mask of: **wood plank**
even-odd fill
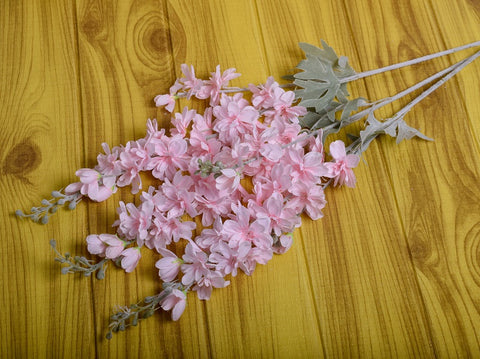
[[[465,91],[469,93],[478,92],[478,63],[465,70],[453,81],[420,104],[408,115],[407,120],[435,139],[434,143],[415,141],[395,147],[388,146],[389,140],[380,141],[401,217],[429,321],[436,355],[442,357],[460,357],[477,356],[479,352],[479,337],[475,322],[479,322],[478,292],[478,273],[471,259],[477,256],[480,217],[478,180],[480,172],[480,160],[461,93]],[[464,2],[460,5],[445,5],[422,3],[398,2],[394,5],[372,0],[368,5],[364,4],[356,6],[350,3],[354,10],[350,14],[358,12],[370,14],[364,19],[349,16],[357,43],[370,43],[370,49],[386,49],[377,53],[377,58],[362,57],[361,68],[370,68],[393,62],[414,55],[430,53],[476,40],[472,28],[478,27],[478,12]],[[452,59],[440,59],[428,64],[416,67],[417,71],[400,71],[385,75],[377,81],[373,80],[369,88],[378,96],[384,88],[379,81],[385,81],[392,93],[399,90],[416,81],[424,73],[432,73],[451,64]],[[379,26],[372,29],[375,19],[383,19],[392,30],[382,33]],[[457,19],[456,24],[450,23],[448,40],[444,36],[443,24],[446,18]],[[473,81],[467,82],[463,79],[474,77]],[[404,19],[409,19],[409,26],[405,26]],[[472,88],[463,90],[468,83]]]
[[[61,188],[81,163],[83,147],[79,97],[74,7],[69,2],[59,1],[40,2],[22,1],[3,1],[0,16],[0,90],[1,95],[0,110],[2,121],[0,163],[1,172],[0,179],[0,236],[3,241],[0,251],[3,269],[0,276],[2,287],[0,326],[0,358],[94,357],[95,343],[93,323],[91,285],[89,280],[78,281],[74,278],[61,276],[59,267],[53,260],[54,256],[48,241],[54,236],[63,250],[83,250],[67,240],[84,234],[85,209],[79,208],[74,214],[63,211],[52,219],[48,227],[15,218],[12,214],[18,207],[26,211],[44,198],[49,198],[52,190]]]
[[[153,101],[154,95],[166,91],[173,81],[173,72],[168,23],[164,7],[157,1],[145,1],[140,3],[135,1],[109,1],[103,2],[86,0],[77,2],[77,13],[81,83],[85,134],[85,156],[89,166],[94,166],[97,153],[101,152],[101,143],[106,142],[113,146],[146,136],[146,119],[156,117],[157,111]],[[104,281],[94,281],[95,315],[97,353],[99,357],[111,356],[150,357],[163,353],[171,356],[182,352],[182,336],[176,323],[172,323],[165,315],[142,322],[138,328],[116,335],[112,341],[105,340],[109,316],[114,310],[116,305],[129,305],[159,292],[162,287],[153,263],[160,257],[144,249],[142,260],[134,273],[128,274],[111,266]],[[132,202],[140,196],[131,195],[128,188],[123,188],[110,200],[101,204],[88,204],[88,227],[90,233],[112,233],[111,225],[115,221],[118,201]],[[193,346],[204,340],[204,331],[199,331],[195,340],[193,331],[188,337]],[[154,341],[150,340],[152,333],[156,333]],[[196,318],[191,318],[191,322],[197,322]]]
[[[283,357],[288,358],[301,356],[314,357],[322,356],[323,350],[310,286],[306,277],[295,275],[300,271],[306,271],[306,265],[299,246],[284,255],[275,257],[265,266],[259,266],[251,278],[241,274],[232,279],[230,287],[220,290],[215,290],[210,301],[205,303],[205,318],[208,322],[210,356],[219,358],[242,357]],[[181,63],[193,64],[199,76],[206,77],[219,63],[222,68],[235,67],[243,76],[231,82],[233,86],[245,86],[250,82],[257,83],[264,82],[268,74],[263,50],[262,41],[255,5],[252,1],[241,2],[231,1],[204,1],[200,7],[192,7],[188,1],[169,1],[168,11],[172,29],[177,29],[172,34],[173,52],[183,55],[175,57],[177,76],[181,75],[179,69]],[[184,318],[180,321],[182,326],[197,325]],[[193,294],[189,299],[191,303],[197,300]],[[189,104],[183,101],[182,106]]]
[[[321,325],[327,356],[337,357],[352,356],[382,357],[433,356],[429,328],[405,239],[394,196],[389,187],[389,177],[383,166],[381,154],[374,144],[365,157],[369,165],[361,164],[357,170],[358,185],[355,190],[327,189],[327,205],[324,218],[317,222],[305,221],[298,232],[302,239],[313,292]],[[341,54],[348,55],[355,68],[359,56],[368,57],[369,40],[352,42],[350,25],[345,16],[346,10],[343,4],[338,2],[322,2],[321,12],[316,1],[297,2],[294,8],[289,1],[257,1],[263,32],[270,34],[265,38],[266,54],[276,54],[278,49],[284,49],[285,56],[269,56],[268,61],[273,73],[285,73],[296,64],[303,54],[298,48],[297,42],[307,42],[318,45],[323,38]],[[366,89],[360,84],[355,83],[351,88],[354,96],[367,95]],[[378,51],[371,51],[374,59]],[[281,27],[283,32],[274,32]]]

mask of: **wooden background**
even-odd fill
[[[305,219],[289,252],[258,268],[252,277],[239,274],[228,288],[215,291],[209,302],[199,302],[193,294],[180,321],[172,322],[167,314],[158,314],[108,341],[104,339],[109,316],[117,304],[127,305],[159,291],[154,254],[146,257],[131,275],[111,268],[103,281],[71,275],[61,276],[48,242],[56,237],[60,250],[86,255],[85,235],[110,231],[118,200],[133,200],[125,191],[103,204],[81,204],[75,212],[61,211],[46,227],[17,219],[11,214],[18,208],[26,210],[57,189],[75,180],[75,169],[94,165],[102,141],[115,145],[144,136],[146,120],[163,114],[154,107],[153,97],[168,90],[183,63],[194,64],[200,76],[205,76],[217,66],[236,67],[243,76],[232,85],[264,82],[268,74],[279,78],[293,68],[303,56],[296,43],[301,41],[319,44],[322,38],[348,58],[358,72],[480,40],[480,4],[478,0],[321,0],[288,0],[202,1],[170,0],[121,1],[3,0],[0,11],[0,141],[1,295],[0,322],[1,358],[185,357],[190,358],[428,357],[480,357],[480,60],[470,66],[413,110],[405,119],[435,139],[434,143],[415,140],[397,145],[387,137],[374,142],[357,171],[357,189],[328,190],[324,219],[315,222]],[[391,95],[466,56],[471,51],[360,81],[351,85],[351,94],[376,99]]]

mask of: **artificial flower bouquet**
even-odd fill
[[[410,109],[479,56],[478,52],[393,96],[372,102],[362,98],[351,99],[346,84],[357,79],[480,45],[478,42],[391,66],[357,74],[349,65],[346,57],[338,57],[326,43],[322,42],[323,48],[300,44],[307,57],[297,65],[298,72],[286,77],[291,82],[281,86],[272,76],[264,84],[238,88],[228,87],[229,81],[240,76],[234,68],[221,72],[219,65],[207,80],[198,79],[192,66],[181,65],[183,77],[176,80],[168,93],[155,97],[155,104],[172,113],[179,98],[205,102],[206,107],[202,114],[185,106],[182,112],[172,114],[170,129],[159,128],[156,120],[148,120],[145,137],[111,148],[105,142],[94,169],[82,168],[75,173],[79,180],[52,194],[53,198],[44,200],[27,215],[18,209],[17,215],[45,224],[62,205],[74,209],[83,198],[97,202],[105,201],[120,188],[128,186],[133,194],[139,194],[137,203],[118,202],[118,219],[113,223],[117,233],[89,234],[86,239],[87,250],[99,260],[59,253],[53,239],[51,243],[64,274],[77,272],[103,279],[109,262],[129,272],[134,271],[144,251],[150,249],[161,255],[155,265],[163,290],[139,303],[124,307],[112,315],[107,337],[150,316],[159,308],[171,312],[172,320],[178,320],[185,308],[188,292],[195,292],[199,299],[209,299],[214,288],[223,288],[241,271],[250,276],[258,264],[266,264],[276,254],[285,253],[292,244],[292,232],[301,225],[302,212],[313,220],[320,219],[326,202],[324,192],[327,187],[347,186],[354,187],[356,181],[353,169],[359,164],[361,155],[378,135],[386,134],[400,141],[414,137],[430,139],[405,123],[403,118]],[[425,90],[402,109],[387,119],[376,119],[375,110],[427,86]],[[363,129],[357,134],[348,134],[349,144],[337,139],[326,141],[329,136],[357,121],[365,121]],[[156,185],[142,188],[141,172],[150,172]]]

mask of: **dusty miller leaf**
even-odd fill
[[[402,140],[407,139],[411,139],[414,137],[418,137],[425,140],[429,141],[433,141],[433,139],[428,137],[420,132],[420,131],[412,127],[407,125],[405,121],[402,118],[395,122],[397,122],[397,131],[396,142],[397,144],[401,142]]]

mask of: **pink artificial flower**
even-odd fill
[[[323,155],[317,152],[308,152],[305,156],[303,148],[294,149],[290,147],[286,152],[286,159],[292,167],[292,175],[296,181],[301,181],[310,183],[314,183],[318,182],[321,176],[325,176],[328,172],[328,170],[323,162]]]
[[[184,138],[187,133],[187,130],[190,124],[195,117],[201,115],[197,115],[195,110],[189,110],[187,106],[185,106],[182,113],[175,113],[174,117],[171,121],[175,127],[170,130],[171,136],[179,135]]]
[[[168,217],[176,217],[181,216],[186,213],[193,218],[197,215],[195,197],[195,193],[191,191],[193,185],[193,181],[191,177],[182,175],[182,171],[177,171],[173,177],[172,182],[165,178],[165,182],[162,184],[161,189],[165,199],[163,210],[168,212]]]
[[[118,231],[122,236],[131,240],[137,240],[138,245],[143,245],[143,241],[148,237],[148,230],[151,224],[153,209],[149,202],[142,203],[138,208],[132,203],[125,204],[122,200],[119,203],[120,206],[117,210],[120,218],[114,224],[114,226],[118,226]]]
[[[80,178],[80,182],[71,184],[64,190],[68,194],[74,193],[80,191],[81,194],[86,195],[91,199],[95,201],[100,202],[105,200],[110,197],[112,193],[111,189],[105,186],[100,183],[102,176],[98,171],[92,169],[84,168],[76,171],[76,175]]]
[[[238,188],[240,184],[241,174],[235,170],[230,168],[221,170],[222,175],[216,178],[216,187],[219,191],[223,191],[227,193],[231,193]]]
[[[341,185],[345,184],[349,187],[354,187],[355,185],[356,179],[352,169],[358,165],[360,159],[358,155],[352,154],[347,155],[344,142],[340,140],[336,140],[330,144],[330,153],[333,158],[336,162],[326,162],[325,165],[328,170],[328,173],[324,175],[325,177],[334,178],[334,185]]]
[[[247,241],[253,243],[257,246],[268,247],[272,244],[270,221],[268,218],[260,218],[256,219],[252,222],[250,222],[251,214],[249,209],[240,204],[236,205],[232,205],[233,212],[235,213],[235,216],[231,216],[231,219],[225,221],[223,225],[223,233],[228,239],[228,243],[230,247],[237,247],[243,242]]]
[[[103,184],[108,187],[112,187],[114,185],[116,177],[121,173],[121,169],[119,165],[118,160],[120,152],[120,147],[114,147],[111,151],[107,143],[102,143],[102,147],[104,150],[105,154],[98,154],[97,159],[98,164],[95,168],[98,172],[102,174]]]
[[[148,192],[142,192],[142,194],[140,197],[142,203],[147,202],[148,202],[150,207],[153,208],[153,212],[163,212],[165,207],[165,197],[161,191],[152,186],[150,186],[148,190]]]
[[[225,240],[225,238],[222,232],[223,224],[220,215],[214,219],[213,228],[204,228],[199,236],[198,235],[195,239],[196,244],[204,250],[211,252],[211,249],[219,243]]]
[[[87,247],[87,249],[89,253],[103,257],[105,256],[105,251],[107,247],[105,243],[101,240],[97,234],[91,234],[86,237]]]
[[[260,150],[260,154],[268,160],[275,163],[279,161],[284,155],[284,151],[281,145],[277,143],[265,143]]]
[[[170,282],[174,280],[177,276],[180,269],[180,265],[183,263],[182,259],[178,258],[175,254],[167,249],[160,249],[159,252],[164,257],[156,262],[155,267],[159,269],[159,276],[163,282]]]
[[[282,193],[286,191],[291,187],[292,183],[292,166],[288,164],[282,164],[278,163],[280,164],[275,164],[272,168],[268,178],[263,176],[262,190],[269,196],[274,192]],[[262,198],[262,203],[265,198]],[[258,192],[257,194],[257,201],[258,199]]]
[[[256,109],[267,109],[274,106],[274,99],[273,95],[274,91],[279,85],[272,76],[267,78],[266,83],[258,86],[251,84],[248,86],[253,95],[252,96],[252,103]]]
[[[254,107],[250,106],[248,101],[242,98],[242,94],[240,93],[232,97],[224,94],[221,96],[220,105],[214,107],[213,114],[216,118],[214,122],[214,130],[218,132],[219,138],[222,142],[230,144],[233,143],[236,138],[241,137],[248,133],[251,133],[256,124],[255,123],[259,116],[259,112]]]
[[[191,96],[194,95],[196,96],[198,92],[203,87],[203,81],[195,77],[195,72],[193,66],[188,67],[185,63],[181,65],[181,70],[185,77],[181,78],[179,82],[183,84],[183,89],[187,90],[187,97],[189,100]]]
[[[84,184],[89,184],[98,182],[98,181],[101,177],[100,173],[94,170],[87,168],[83,168],[76,171],[76,176],[80,177],[80,181]]]
[[[225,280],[219,272],[215,271],[209,270],[200,280],[196,282],[195,286],[191,289],[197,292],[197,295],[200,300],[207,300],[210,298],[213,288],[222,288],[227,286],[230,282]]]
[[[183,313],[185,309],[186,305],[186,293],[177,289],[172,289],[170,293],[161,301],[161,306],[163,310],[167,311],[172,309],[172,320],[177,321]]]
[[[273,253],[272,245],[268,247],[255,247],[249,252],[245,262],[243,262],[243,265],[246,266],[246,270],[242,269],[249,275],[252,273],[256,263],[264,265],[268,263],[272,259]],[[251,266],[251,268],[248,267]]]
[[[322,160],[323,162],[324,151],[322,139],[323,137],[323,130],[318,131],[318,132],[316,136],[308,136],[307,141],[309,152],[316,152],[321,154],[322,156]]]
[[[273,105],[271,110],[267,110],[263,115],[277,119],[288,120],[294,123],[298,123],[298,117],[305,115],[307,112],[306,108],[302,106],[292,106],[293,102],[295,99],[295,95],[293,91],[284,91],[281,87],[276,87],[273,91]]]
[[[298,123],[291,123],[281,119],[275,119],[270,122],[270,128],[275,130],[278,134],[275,142],[282,144],[287,145],[293,148],[298,147],[303,145],[300,141],[300,144],[293,141],[298,141],[300,133],[302,129]],[[296,143],[296,145],[291,144]]]
[[[192,230],[196,229],[196,224],[191,221],[182,221],[177,217],[164,216],[159,214],[156,214],[149,233],[152,238],[150,240],[158,251],[162,248],[171,243],[172,241],[177,242],[181,239],[191,239],[192,235]]]
[[[211,73],[211,77],[206,81],[196,96],[201,99],[205,99],[210,97],[210,106],[215,106],[219,101],[220,90],[228,85],[229,81],[236,78],[240,76],[241,74],[235,72],[236,70],[235,68],[231,68],[226,70],[221,75],[220,66],[221,65],[217,65],[215,73]]]
[[[188,146],[186,141],[180,136],[175,136],[171,138],[165,136],[162,140],[156,141],[154,145],[154,150],[150,152],[152,157],[145,168],[152,171],[153,176],[163,181],[165,178],[172,179],[175,173],[179,170],[184,170],[187,168],[189,159],[187,155],[187,150]]]
[[[257,218],[268,218],[270,219],[273,232],[278,236],[284,233],[292,232],[294,228],[300,226],[301,220],[295,210],[287,206],[283,197],[280,193],[275,192],[260,206],[253,201],[249,201],[249,207],[251,212],[255,214]]]
[[[107,234],[100,234],[99,237],[101,241],[107,245],[105,252],[105,257],[110,259],[114,259],[120,256],[125,247],[126,243],[120,239],[115,235]]]
[[[140,141],[129,141],[119,156],[119,164],[122,170],[122,174],[117,181],[117,186],[122,187],[132,184],[132,193],[135,194],[141,189],[141,179],[139,173],[140,172],[146,169],[146,165],[149,163],[150,157],[145,148],[145,143]]]
[[[230,274],[235,277],[237,273],[238,268],[242,268],[243,262],[246,260],[247,256],[251,249],[251,243],[247,241],[240,242],[238,246],[233,248],[224,242],[218,242],[216,245],[212,246],[212,252],[209,257],[209,261],[215,264],[215,269],[224,276]]]
[[[121,256],[123,257],[121,260],[121,267],[128,273],[132,272],[134,270],[138,263],[141,257],[140,248],[141,247],[132,247],[126,249],[121,252]]]
[[[169,94],[166,94],[162,95],[157,95],[154,99],[155,103],[157,107],[165,106],[166,110],[171,113],[175,107],[175,103],[177,96]]]
[[[83,185],[81,182],[76,182],[68,185],[64,190],[65,194],[68,195],[74,194],[80,192],[81,189]]]
[[[293,242],[293,238],[292,234],[282,234],[279,238],[278,236],[277,242],[274,244],[272,248],[274,253],[279,254],[283,254],[290,249],[291,246]]]
[[[145,138],[145,142],[147,150],[151,150],[149,149],[152,148],[152,144],[154,144],[158,141],[162,141],[166,136],[165,135],[165,131],[163,128],[159,130],[157,121],[155,118],[154,120],[148,119],[147,122],[147,134]],[[149,156],[152,153],[148,152]]]
[[[188,286],[194,283],[199,281],[201,277],[208,273],[207,261],[208,257],[206,253],[201,250],[193,241],[189,241],[185,249],[185,253],[182,257],[184,262],[181,266],[181,269],[184,274],[182,278],[182,285]]]
[[[322,209],[325,207],[326,203],[325,197],[323,189],[320,185],[310,184],[298,180],[288,191],[294,195],[289,201],[287,205],[292,208],[298,213],[305,211],[311,219],[316,220],[323,217]]]
[[[207,191],[196,190],[196,201],[198,204],[197,209],[198,213],[202,215],[202,225],[205,227],[210,226],[214,221],[214,220],[220,216],[224,216],[229,213],[231,206],[231,201],[229,196],[223,196],[220,191],[218,191],[216,187],[214,187]]]

